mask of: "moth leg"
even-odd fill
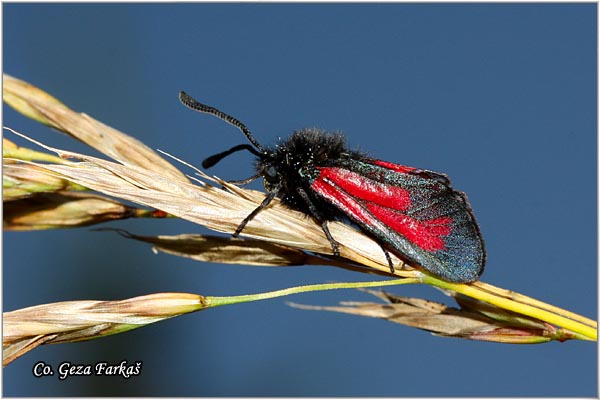
[[[261,175],[260,174],[256,174],[248,178],[240,180],[230,180],[226,182],[228,183],[238,185],[244,185],[254,181],[255,180],[261,177]]]
[[[233,237],[238,237],[239,235],[247,224],[249,222],[263,209],[274,199],[277,194],[277,191],[273,191],[268,194],[258,207],[251,212],[240,224],[236,230],[233,234]]]
[[[390,268],[390,273],[394,274],[395,270],[391,257],[388,250],[380,243],[378,241],[378,243],[384,254],[387,260],[388,264]]]
[[[330,232],[327,225],[327,221],[322,218],[322,217],[304,189],[299,186],[296,190],[297,192],[302,198],[308,207],[311,214],[321,225],[322,229],[331,245],[334,256],[340,256],[338,243],[333,237]]]
[[[329,230],[327,225],[327,221],[320,221],[317,219],[321,224],[322,229],[331,245],[333,254],[335,256],[340,256],[338,243],[337,242],[332,236]]]
[[[261,177],[260,173],[255,175],[250,177],[242,180],[230,180],[226,181],[227,183],[235,185],[245,185]],[[221,185],[221,189],[226,189],[226,187],[225,185]]]

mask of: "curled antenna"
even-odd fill
[[[249,130],[245,125],[235,118],[213,107],[201,103],[194,99],[182,90],[179,94],[179,98],[182,104],[193,110],[213,115],[226,122],[236,127],[241,130],[251,143],[261,153],[265,155],[266,151],[253,136]]]

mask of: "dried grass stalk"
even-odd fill
[[[173,180],[187,181],[186,177],[176,168],[138,140],[106,125],[85,114],[73,111],[54,97],[32,85],[3,73],[3,100],[7,103],[27,116],[44,124],[59,130],[89,145],[125,165],[133,165],[142,166],[147,170],[159,172]]]

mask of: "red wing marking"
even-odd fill
[[[446,249],[444,238],[451,233],[453,220],[451,217],[442,217],[421,221],[401,213],[398,209],[393,209],[386,205],[381,205],[381,197],[374,196],[365,185],[365,178],[344,169],[332,168],[321,168],[323,174],[311,185],[314,190],[359,223],[382,232],[391,230],[403,236],[410,242],[424,250],[432,252]],[[357,182],[346,181],[341,178],[356,175],[360,178]],[[389,188],[401,190],[408,195],[406,190],[395,187]],[[402,204],[406,207],[410,204],[410,199]],[[369,185],[383,186],[378,184],[367,181]],[[376,201],[369,201],[369,198],[375,198]]]
[[[392,163],[380,160],[372,160],[371,163],[394,171],[402,173],[406,173],[412,171],[414,171],[416,168]]]
[[[318,180],[326,179],[351,195],[353,198],[376,204],[396,210],[403,211],[408,210],[411,204],[411,200],[409,192],[405,189],[395,186],[382,184],[366,178],[359,174],[342,168],[330,167],[319,168],[320,172],[320,176]]]
[[[420,221],[395,211],[375,204],[367,203],[366,206],[375,216],[393,230],[399,233],[410,241],[426,251],[437,251],[445,249],[445,244],[444,237],[451,233],[453,220],[451,217],[440,217],[428,220]]]
[[[329,201],[334,205],[344,211],[353,218],[356,222],[373,227],[380,231],[385,231],[386,229],[385,225],[371,214],[366,208],[359,203],[351,196],[346,192],[321,179],[318,179],[312,183],[311,187],[318,193]]]

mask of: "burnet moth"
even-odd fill
[[[241,222],[233,236],[238,236],[249,222],[277,196],[284,205],[307,214],[320,223],[335,255],[339,255],[338,245],[327,227],[328,220],[340,220],[355,224],[364,232],[378,240],[393,272],[393,268],[388,249],[413,266],[420,267],[447,281],[464,283],[477,280],[483,271],[486,257],[483,241],[471,207],[465,194],[452,188],[446,175],[426,170],[401,165],[371,158],[360,152],[349,150],[343,135],[328,133],[315,129],[304,129],[293,132],[289,138],[269,148],[263,147],[240,121],[215,108],[200,103],[181,91],[179,97],[183,104],[193,110],[213,115],[241,130],[251,144],[241,144],[207,158],[201,164],[207,169],[234,152],[247,150],[256,156],[256,175],[242,182],[247,183],[262,177],[268,194],[262,203]]]

